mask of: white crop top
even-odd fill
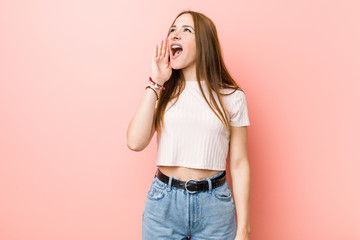
[[[170,100],[166,107],[164,118],[165,129],[161,128],[161,132],[157,132],[157,166],[181,166],[191,168],[215,170],[226,170],[226,160],[229,148],[230,134],[229,132],[220,120],[210,108],[203,97],[197,81],[187,81],[185,88],[179,97],[178,101],[172,106],[175,99]],[[225,96],[220,95],[229,118],[231,126],[246,126],[250,125],[246,101],[244,93],[237,89],[233,94]],[[205,84],[205,80],[200,81],[205,94],[210,104],[210,99]],[[221,93],[231,93],[235,89],[220,89]],[[214,92],[214,97],[221,109],[219,100]]]

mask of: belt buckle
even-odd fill
[[[186,184],[191,180],[195,181],[197,180],[190,179],[189,180],[185,182],[185,187],[186,191],[190,193],[195,193],[199,191],[189,191],[187,188]]]

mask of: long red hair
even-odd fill
[[[209,106],[215,114],[226,127],[230,131],[229,119],[227,115],[223,113],[224,109],[222,99],[218,97],[221,107],[221,111],[213,95],[209,94],[211,103],[215,106],[216,112],[213,108],[205,96],[200,80],[205,80],[205,85],[208,90],[212,89],[217,95],[230,95],[238,89],[243,91],[237,84],[231,76],[225,66],[221,50],[215,25],[208,17],[201,13],[189,10],[182,12],[175,18],[168,31],[168,35],[169,37],[171,27],[179,16],[186,13],[191,14],[194,22],[196,46],[197,50],[196,55],[196,78],[203,96]],[[165,127],[164,120],[163,121],[167,103],[174,98],[176,98],[174,104],[185,86],[185,80],[180,68],[179,70],[173,69],[170,79],[164,83],[165,90],[161,91],[159,97],[154,118],[156,131],[160,131],[160,120],[162,127]],[[220,92],[220,88],[227,88],[234,89],[233,92],[226,94]]]

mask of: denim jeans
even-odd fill
[[[142,219],[142,240],[187,240],[189,235],[191,240],[234,240],[236,233],[236,214],[234,200],[227,180],[219,187],[212,189],[211,180],[224,172],[220,172],[210,177],[198,180],[204,180],[209,182],[209,190],[190,193],[183,189],[177,188],[170,185],[173,179],[181,180],[169,175],[169,182],[165,183],[158,179],[155,172],[154,178],[147,193]]]

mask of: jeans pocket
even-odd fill
[[[165,194],[166,194],[166,190],[167,184],[164,183],[159,180],[160,179],[154,178],[153,182],[152,183],[148,192],[147,193],[147,198],[151,200],[159,200],[163,198],[164,198]]]
[[[232,193],[227,181],[224,184],[214,189],[213,192],[214,196],[219,200],[224,201],[231,201],[232,199]]]

